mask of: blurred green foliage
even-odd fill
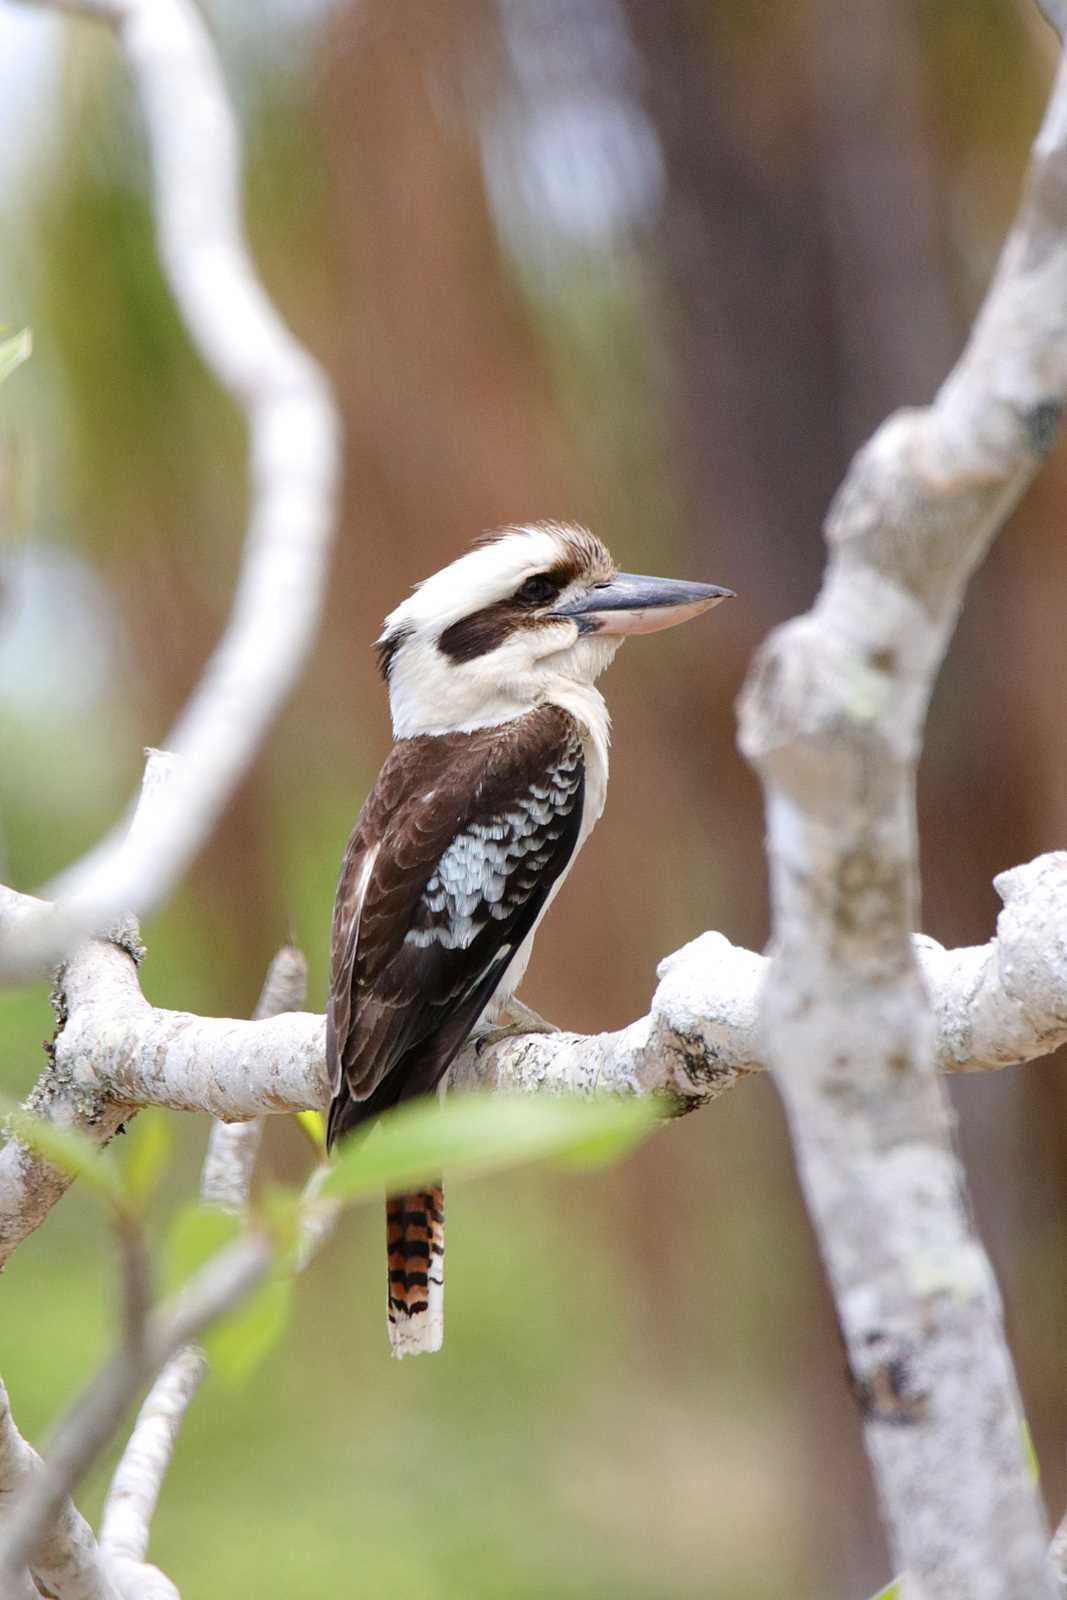
[[[23,330],[18,334],[0,342],[0,382],[4,381],[30,356],[32,348],[32,339],[28,330]]]

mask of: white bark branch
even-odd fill
[[[37,1226],[71,1182],[69,1174],[42,1159],[13,1137],[0,1150],[0,1270],[15,1246]],[[25,1108],[42,1119],[79,1132],[98,1143],[107,1144],[131,1112],[95,1091],[75,1084],[53,1062],[53,1070],[42,1075]],[[106,988],[106,974],[113,969],[108,957],[118,948],[112,941],[91,941],[80,948],[64,972],[64,988],[52,995],[60,1027],[64,1019],[67,993],[95,987],[98,970]],[[167,752],[148,750],[139,801],[126,837],[132,848],[149,826],[148,815],[174,774],[174,758]],[[23,918],[50,914],[51,905],[0,887],[0,938],[6,930],[16,933]],[[122,915],[110,931],[112,940],[121,941],[124,967],[143,954],[135,918]]]
[[[40,1579],[63,1600],[121,1600],[103,1560],[90,1526],[65,1496],[50,1527],[27,1557]],[[41,1458],[20,1433],[12,1417],[7,1391],[0,1381],[0,1541],[13,1506],[31,1478],[44,1472]],[[24,1562],[20,1579],[11,1577],[12,1593],[20,1598],[25,1594],[39,1599]]]
[[[67,969],[62,988],[66,1022],[55,1043],[55,1061],[30,1097],[28,1107],[105,1145],[134,1106],[153,1104],[243,1123],[266,1113],[326,1108],[329,1097],[322,1015],[295,1012],[258,1022],[211,1018],[153,1008],[141,994],[136,965],[123,948],[98,940],[83,948]],[[483,1051],[469,1046],[451,1070],[453,1088],[493,1087],[514,1092],[662,1092],[692,1106],[708,1102],[766,1065],[757,1030],[758,997],[768,964],[764,958],[709,932],[665,959],[649,1014],[617,1032],[588,1036],[566,1033],[511,1037]],[[1067,853],[1055,852],[1000,875],[995,884],[1004,901],[995,937],[984,946],[948,951],[924,937],[914,945],[937,1014],[936,1059],[941,1071],[963,1073],[997,1068],[1048,1053],[1067,1039]],[[0,1265],[40,1222],[70,1181],[11,1139],[0,1151]]]
[[[181,1600],[175,1587],[160,1571],[124,1550],[109,1551],[97,1544],[90,1527],[67,1496],[62,1497],[56,1516],[28,1556],[29,1564],[14,1581],[10,1590],[11,1600],[39,1600],[39,1592],[30,1575],[30,1569],[58,1600]],[[12,1508],[17,1511],[30,1480],[46,1472],[44,1461],[20,1433],[12,1417],[6,1389],[0,1381],[0,1540]],[[2,1591],[7,1600],[8,1588]]]
[[[69,1018],[56,1043],[57,1070],[82,1092],[113,1097],[126,1104],[155,1104],[239,1121],[263,1113],[325,1108],[330,1095],[324,1057],[324,1017],[297,1012],[261,1022],[203,1017],[151,1007],[141,994],[134,965],[120,949],[100,945],[95,974],[82,967],[66,988]],[[757,1031],[757,1000],[767,968],[766,959],[709,932],[664,960],[650,1013],[618,1032],[587,1036],[568,1033],[516,1036],[483,1051],[469,1046],[451,1071],[453,1086],[490,1086],[522,1091],[671,1093],[685,1100],[709,1100],[765,1065]],[[936,1000],[939,1025],[936,1056],[943,1071],[966,1072],[995,1068],[1046,1053],[1067,1039],[1067,853],[1057,852],[999,876],[996,884],[1005,901],[996,937],[983,947],[947,951],[925,937],[915,943]]]
[[[201,1200],[240,1216],[247,1206],[252,1176],[263,1132],[263,1118],[257,1117],[242,1123],[213,1122],[201,1180]],[[285,946],[274,957],[253,1015],[255,1020],[264,1020],[297,1010],[303,1003],[306,994],[307,964],[301,952],[293,946]]]
[[[151,1521],[184,1415],[207,1371],[207,1360],[202,1350],[191,1345],[177,1351],[158,1376],[142,1406],[111,1483],[102,1515],[101,1546],[113,1562],[143,1563],[148,1548]],[[201,1201],[239,1215],[245,1212],[262,1131],[262,1117],[250,1122],[234,1124],[213,1123],[201,1180]],[[271,963],[254,1013],[261,1020],[284,1012],[301,1003],[306,990],[307,966],[302,953],[289,945],[280,950]]]
[[[273,1250],[268,1238],[249,1232],[212,1258],[175,1300],[154,1311],[148,1319],[143,1340],[133,1349],[125,1344],[94,1379],[55,1431],[39,1468],[28,1475],[0,1525],[0,1596],[12,1590],[62,1510],[67,1496],[116,1427],[124,1411],[142,1387],[152,1380],[176,1351],[190,1343],[208,1324],[231,1309],[260,1281],[272,1262]],[[139,1591],[130,1586],[130,1599]]]
[[[962,951],[944,960],[941,993],[920,966],[910,934],[918,898],[914,778],[927,702],[971,572],[1055,440],[1067,390],[1067,65],[1061,65],[1018,218],[969,345],[931,408],[893,416],[855,458],[828,520],[829,565],[814,610],[773,633],[757,659],[742,701],[742,745],[761,773],[766,793],[775,954],[761,997],[761,1035],[789,1114],[800,1174],[831,1277],[896,1563],[924,1599],[1012,1600],[1055,1594],[1041,1509],[1022,1454],[1020,1407],[991,1269],[972,1226],[937,1064],[1003,1057],[1063,1036],[1064,919],[1035,909],[1050,885],[1059,901],[1063,857],[1050,857],[1005,877],[1000,949],[994,962]]]
[[[121,823],[53,887],[58,905],[33,917],[25,904],[0,914],[0,976],[22,979],[46,970],[87,936],[131,909],[142,915],[165,897],[205,840],[301,669],[317,628],[334,525],[339,465],[339,423],[326,378],[286,329],[256,276],[241,225],[239,137],[212,43],[195,4],[182,0],[36,0],[113,23],[137,89],[148,126],[159,253],[175,299],[206,364],[243,410],[249,431],[251,505],[241,570],[228,627],[166,742],[182,761],[131,844]],[[6,933],[17,916],[17,936]]]
[[[39,1225],[73,1180],[69,1174],[29,1150],[19,1139],[10,1136],[0,1150],[0,1269],[23,1239]],[[26,1102],[27,1111],[62,1128],[70,1128],[101,1145],[107,1145],[131,1111],[99,1089],[75,1082],[69,1072],[53,1063],[42,1075]],[[66,980],[93,987],[98,969],[106,984],[101,997],[107,996],[106,980],[115,962],[134,972],[132,957],[108,943],[94,941],[82,947],[67,969]]]
[[[100,1545],[111,1561],[143,1563],[148,1549],[151,1522],[185,1411],[199,1388],[207,1366],[206,1356],[196,1345],[190,1345],[178,1351],[155,1380],[139,1412],[130,1437],[111,1482],[101,1520]]]

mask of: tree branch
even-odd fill
[[[50,1590],[68,1600],[120,1600],[119,1592],[111,1581],[89,1525],[65,1496],[60,1502],[57,1516],[35,1548],[29,1552],[35,1571]],[[45,1470],[40,1457],[19,1433],[12,1416],[7,1391],[0,1380],[0,1543],[12,1504],[16,1505],[29,1480]],[[11,1577],[11,1592],[21,1600],[24,1593],[38,1599],[23,1562],[24,1582]]]
[[[0,1152],[0,1269],[17,1243],[37,1226],[72,1181],[69,1174],[38,1157],[17,1139],[9,1139]],[[74,1083],[53,1061],[53,1070],[42,1075],[25,1108],[39,1118],[76,1131],[102,1145],[108,1143],[132,1112],[92,1087]],[[107,954],[121,947],[125,962],[137,963],[143,953],[136,920],[127,914],[114,925],[109,941],[93,941],[79,948],[52,997],[59,1030],[66,1018],[68,986],[95,986],[98,967],[107,993]],[[174,758],[167,752],[148,750],[139,802],[126,837],[131,844],[145,835],[147,815],[174,774]],[[0,938],[5,930],[17,932],[22,918],[51,914],[51,904],[0,887]]]
[[[160,1372],[141,1407],[128,1442],[111,1481],[101,1520],[100,1544],[110,1563],[143,1563],[147,1553],[151,1521],[186,1409],[195,1395],[206,1372],[207,1359],[200,1347],[189,1345],[179,1350]]]
[[[1039,909],[1051,876],[1058,901],[1063,857],[1050,857],[997,881],[1006,899],[1000,938],[1018,949],[975,964],[969,951],[948,958],[945,990],[930,997],[910,932],[919,898],[913,782],[928,701],[970,574],[1056,439],[1067,388],[1067,65],[1061,63],[1018,218],[967,348],[930,409],[897,413],[857,455],[827,519],[829,564],[814,610],[775,631],[758,656],[742,700],[742,744],[765,784],[775,954],[762,991],[760,1031],[788,1111],[801,1178],[832,1281],[871,1457],[898,1567],[908,1569],[916,1595],[996,1600],[1054,1594],[1041,1508],[1023,1460],[1020,1407],[993,1276],[971,1221],[946,1098],[934,1068],[974,1053],[995,1059],[1063,1036],[1062,915]]]
[[[144,1337],[133,1351],[125,1344],[95,1377],[55,1431],[39,1469],[29,1473],[0,1530],[0,1596],[9,1593],[48,1529],[54,1525],[68,1494],[110,1436],[128,1405],[145,1383],[150,1382],[176,1351],[191,1342],[208,1324],[232,1308],[258,1283],[272,1262],[273,1248],[267,1237],[249,1232],[212,1258],[175,1300],[154,1311],[147,1320]]]
[[[114,1474],[104,1506],[101,1528],[101,1546],[114,1561],[142,1563],[147,1553],[151,1521],[185,1411],[195,1395],[208,1367],[205,1354],[192,1344],[178,1351],[161,1371],[142,1406],[127,1445]],[[246,1211],[254,1166],[262,1134],[262,1117],[238,1124],[213,1123],[201,1180],[201,1202],[241,1215]],[[300,951],[288,945],[278,952],[271,963],[254,1013],[261,1020],[284,1012],[301,1003],[306,990],[307,964]]]
[[[249,433],[251,506],[240,576],[226,630],[166,743],[181,759],[177,777],[161,791],[132,847],[121,823],[52,888],[57,906],[32,916],[28,905],[0,907],[0,977],[19,979],[45,972],[83,939],[131,909],[142,915],[164,898],[203,843],[292,686],[317,630],[335,516],[341,430],[329,387],[320,369],[286,329],[256,276],[240,221],[238,133],[210,37],[192,0],[36,0],[114,24],[149,128],[158,250],[175,299],[205,363],[244,411]],[[17,917],[17,938],[7,931]]]
[[[324,1058],[324,1017],[297,1012],[262,1023],[203,1017],[151,1007],[141,994],[135,968],[123,952],[107,947],[101,955],[115,970],[103,997],[101,980],[81,971],[76,987],[67,986],[69,1018],[56,1043],[56,1066],[74,1081],[130,1104],[156,1104],[238,1120],[257,1114],[326,1107],[330,1096]],[[684,1099],[710,1100],[765,1064],[757,1038],[757,999],[767,968],[766,959],[709,932],[664,960],[650,1014],[617,1032],[586,1036],[569,1033],[524,1035],[504,1040],[482,1051],[469,1046],[451,1072],[453,1086],[582,1093],[667,1091]],[[998,877],[997,886],[1005,901],[996,938],[983,947],[946,951],[931,939],[917,939],[917,952],[934,991],[941,1030],[936,1051],[944,1071],[965,1072],[995,1068],[1046,1053],[1067,1039],[1067,951],[1049,932],[1067,927],[1067,853],[1056,852]]]
[[[258,1022],[211,1018],[153,1008],[141,994],[136,964],[123,947],[95,940],[70,963],[61,987],[64,1024],[55,1042],[55,1060],[28,1100],[28,1107],[105,1145],[134,1106],[152,1104],[243,1122],[266,1113],[326,1108],[329,1097],[322,1015],[297,1012]],[[491,1087],[512,1092],[663,1093],[690,1107],[707,1103],[766,1065],[758,1038],[757,1007],[767,959],[708,932],[662,961],[650,1013],[620,1031],[590,1036],[567,1033],[516,1036],[483,1049],[470,1045],[453,1066],[449,1080],[455,1089]],[[926,937],[915,938],[916,954],[932,997],[937,1019],[936,1059],[940,1071],[961,1073],[995,1069],[1048,1053],[1067,1040],[1067,853],[1056,852],[1000,875],[995,884],[1004,902],[995,938],[984,946],[948,951]],[[40,1222],[70,1181],[11,1139],[0,1151],[0,1265]]]
[[[263,1121],[261,1116],[242,1123],[213,1122],[201,1180],[201,1198],[204,1203],[241,1215],[247,1206],[252,1174],[262,1137]],[[268,971],[261,994],[253,1015],[255,1020],[264,1020],[296,1010],[302,1005],[306,994],[307,964],[301,952],[293,946],[285,946],[276,954]]]

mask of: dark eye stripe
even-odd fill
[[[450,625],[440,636],[439,648],[455,665],[467,662],[496,649],[518,625],[539,626],[541,619],[527,618],[528,611],[551,602],[576,575],[572,565],[562,562],[551,570],[528,577],[511,598],[499,601]]]
[[[450,625],[440,636],[439,647],[452,663],[459,664],[475,659],[496,649],[524,616],[524,612],[512,600],[498,602]]]

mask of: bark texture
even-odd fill
[[[931,999],[912,938],[919,891],[913,784],[927,705],[971,572],[1056,439],[1067,387],[1067,73],[1062,65],[1040,134],[1019,216],[967,348],[930,408],[893,415],[857,455],[828,515],[828,569],[813,610],[775,631],[758,655],[742,700],[742,745],[764,781],[772,887],[773,955],[761,998],[760,1033],[787,1107],[798,1165],[832,1283],[891,1543],[918,1596],[984,1600],[1055,1594],[1041,1507],[1024,1459],[1022,1417],[993,1275],[970,1218],[948,1102],[938,1078],[939,1031],[954,1009]],[[988,996],[1004,992],[1023,1021],[1040,973],[1058,960],[1060,940],[1043,928],[1028,953],[981,972],[963,1009],[965,1037],[982,1041]],[[1004,880],[1006,935],[1026,883],[1015,873]]]

